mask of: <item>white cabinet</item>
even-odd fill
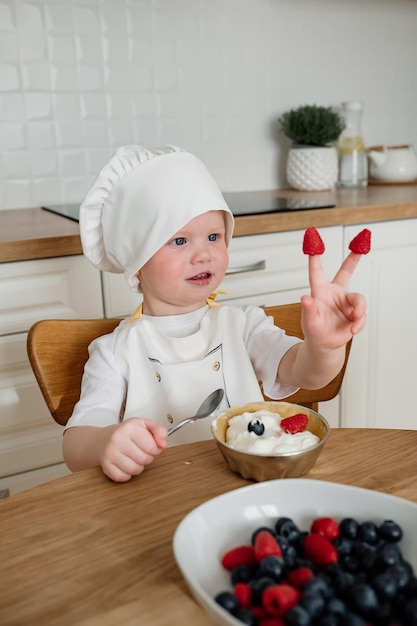
[[[416,429],[417,419],[414,408],[414,390],[417,379],[417,281],[415,276],[417,269],[417,219],[409,219],[379,223],[345,227],[345,242],[349,242],[360,229],[367,227],[372,231],[372,251],[362,258],[351,283],[352,290],[364,293],[368,302],[368,315],[367,326],[361,334],[354,338],[351,354],[343,386],[342,397],[341,426],[358,427],[407,428]]]
[[[63,463],[61,450],[62,430],[52,419],[42,397],[28,361],[26,349],[27,332],[32,324],[41,319],[54,318],[90,318],[103,316],[101,281],[99,272],[81,255],[58,258],[0,264],[0,485],[0,489],[7,489],[13,493],[68,472]]]

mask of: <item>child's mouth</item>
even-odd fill
[[[193,276],[187,280],[191,282],[199,284],[204,285],[208,284],[211,281],[212,275],[210,272],[204,272]]]

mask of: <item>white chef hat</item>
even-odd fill
[[[175,146],[167,145],[153,150],[139,145],[127,145],[118,149],[101,171],[83,200],[80,210],[80,232],[84,254],[98,269],[118,273],[124,273],[127,282],[132,289],[136,290],[138,285],[137,272],[173,235],[192,219],[210,210],[225,210],[226,240],[228,245],[233,232],[234,218],[215,181],[205,166],[197,157]]]

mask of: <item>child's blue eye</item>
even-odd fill
[[[217,234],[211,234],[208,236],[208,240],[211,241],[216,241],[217,239]]]
[[[175,245],[176,245],[180,246],[185,244],[186,243],[186,239],[183,237],[178,237],[180,238],[175,238],[174,241]]]

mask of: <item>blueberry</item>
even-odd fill
[[[260,563],[257,573],[257,577],[268,577],[272,579],[277,582],[281,581],[285,578],[286,570],[285,563],[283,558],[272,555],[263,558]]]
[[[411,575],[405,589],[407,596],[417,598],[417,578],[414,574],[412,575]]]
[[[300,533],[299,528],[291,518],[284,517],[280,517],[275,524],[275,531],[277,535],[286,538],[291,543],[295,541],[298,537]]]
[[[366,620],[354,613],[350,612],[348,612],[343,618],[342,622],[343,626],[367,626],[367,624]]]
[[[302,558],[297,556],[294,563],[294,567],[297,568],[305,568],[303,567],[310,569],[316,574],[318,570],[317,566],[310,561],[310,560]]]
[[[292,569],[296,567],[297,566],[298,556],[297,551],[295,547],[290,545],[283,554],[284,560],[287,567],[287,568]]]
[[[348,592],[355,582],[355,578],[353,574],[349,572],[345,571],[341,571],[335,575],[332,582],[335,590],[337,594],[343,598],[343,597],[347,596]]]
[[[376,555],[375,562],[375,567],[382,570],[388,567],[396,565],[400,563],[401,559],[401,554],[397,544],[395,543],[387,543],[382,546],[378,551]]]
[[[311,619],[309,613],[301,606],[298,605],[291,608],[285,615],[285,622],[286,626],[309,626],[311,623]]]
[[[358,534],[360,540],[369,544],[374,545],[378,543],[379,538],[379,534],[377,525],[373,522],[369,521],[366,521],[359,525],[359,529]]]
[[[252,592],[253,596],[253,601],[255,605],[259,605],[261,603],[261,599],[262,595],[266,588],[270,587],[270,586],[275,584],[275,580],[270,577],[264,577],[257,578],[253,579],[249,582]]]
[[[349,602],[352,609],[364,617],[370,617],[378,606],[378,598],[375,591],[369,584],[363,583],[355,583],[351,588],[349,594]]]
[[[357,541],[355,543],[353,552],[356,557],[358,561],[358,569],[362,568],[366,570],[370,570],[374,565],[376,557],[377,551],[377,546],[366,542]]]
[[[382,572],[374,577],[372,580],[372,586],[376,592],[381,601],[390,600],[395,597],[395,595],[398,589],[398,584],[393,575],[388,572]]]
[[[339,574],[342,570],[340,563],[336,562],[337,563],[332,563],[327,566],[324,571],[325,571],[326,576],[331,580]]]
[[[347,538],[342,536],[338,536],[334,541],[333,544],[338,552],[339,556],[345,556],[351,553],[353,549],[354,544],[353,540]]]
[[[321,614],[319,620],[320,626],[339,626],[340,623],[339,616],[333,613],[329,612],[324,612],[326,613]]]
[[[253,433],[258,436],[262,436],[265,430],[264,424],[257,419],[249,422],[248,427],[248,431]]]
[[[328,598],[332,595],[328,579],[322,576],[317,576],[310,579],[305,586],[303,591],[316,594],[321,594],[323,598]]]
[[[405,561],[388,568],[387,572],[393,576],[397,583],[399,591],[406,589],[410,582],[413,574],[413,571],[411,565]]]
[[[393,611],[393,608],[390,602],[386,602],[380,603],[373,613],[373,623],[383,626],[388,625],[386,626],[394,625],[398,623],[395,618]]]
[[[346,607],[345,603],[339,598],[335,597],[328,600],[326,607],[326,612],[331,614],[338,615],[344,615],[346,612]]]
[[[358,533],[359,525],[357,521],[351,518],[345,518],[340,522],[339,527],[340,535],[345,538],[353,540],[357,537]]]
[[[302,554],[304,551],[304,543],[305,539],[309,533],[306,531],[302,531],[304,532],[299,532],[298,536],[294,536],[292,540],[292,542],[299,554]]]
[[[253,575],[253,569],[246,565],[241,565],[233,569],[231,573],[231,581],[233,586],[240,582],[248,582],[252,579]]]
[[[320,591],[311,590],[304,590],[299,601],[299,605],[307,611],[311,618],[317,618],[325,608],[325,599],[323,595]]]
[[[230,613],[234,613],[239,606],[237,599],[233,593],[227,591],[223,591],[215,596],[215,601],[223,608]]]
[[[405,606],[403,611],[404,623],[408,626],[417,626],[417,598],[412,598],[414,599],[409,600]]]
[[[355,555],[349,554],[347,555],[343,555],[341,556],[339,561],[344,570],[348,572],[354,573],[358,571],[359,567],[359,563],[360,561],[358,557]]]
[[[381,538],[385,541],[390,542],[397,542],[401,540],[403,536],[403,532],[400,526],[395,522],[391,520],[385,520],[381,525],[379,529],[379,534]]]
[[[257,626],[258,622],[253,612],[248,608],[238,607],[233,615],[244,624],[248,626]]]

